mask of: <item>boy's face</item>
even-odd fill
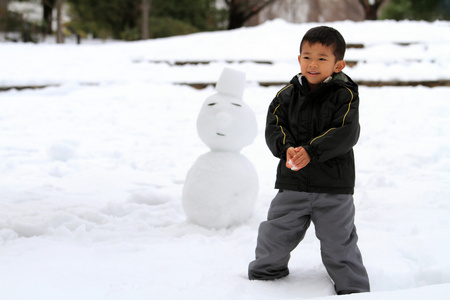
[[[304,42],[302,46],[302,51],[298,57],[302,75],[305,76],[312,90],[319,84],[334,73],[340,72],[345,66],[344,60],[336,61],[336,57],[333,53],[333,48],[330,46],[326,46],[320,43],[311,44],[308,42]]]

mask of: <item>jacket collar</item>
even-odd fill
[[[342,72],[338,72],[340,73],[335,73],[332,75],[326,78],[319,86],[319,87],[323,85],[323,84],[327,84],[332,82],[336,82],[340,81],[345,85],[349,84],[352,85],[351,82],[346,74]],[[300,84],[300,86],[309,90],[309,85],[308,85],[306,77],[300,73],[296,75],[298,83]],[[291,83],[294,83],[294,81],[291,81]],[[295,76],[294,79],[295,80]]]
[[[330,82],[334,79],[338,79],[338,75],[342,74],[340,73],[336,74],[335,74],[332,76],[327,77],[321,84],[325,83],[329,83]],[[303,79],[303,77],[306,82],[306,77],[305,77],[300,73],[297,75],[298,81],[302,87],[303,86],[307,85],[306,84],[304,85]]]

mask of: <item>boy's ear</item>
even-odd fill
[[[298,55],[298,61],[300,64],[301,59],[301,55]]]
[[[344,60],[340,60],[338,61],[337,61],[335,65],[334,72],[337,73],[341,72],[345,67],[346,65]]]

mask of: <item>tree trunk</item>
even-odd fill
[[[384,1],[385,0],[375,0],[373,5],[369,3],[374,1],[366,0],[359,0],[360,4],[363,6],[365,13],[365,20],[377,20],[378,16],[378,10]]]
[[[142,5],[141,9],[142,11],[141,37],[142,40],[145,40],[149,38],[148,23],[148,18],[151,4],[151,0],[142,0]]]
[[[64,39],[62,29],[63,24],[62,23],[62,9],[64,1],[65,0],[58,0],[56,1],[57,15],[57,30],[56,41],[59,45],[60,44],[64,43]]]
[[[53,10],[55,6],[55,0],[44,0],[42,1],[43,5],[43,32],[44,36],[48,34],[52,34],[52,28],[53,14]]]
[[[228,28],[229,30],[238,28],[242,27],[245,21],[241,12],[239,12],[238,8],[235,4],[231,4],[231,5],[229,8],[229,23]]]
[[[9,0],[0,0],[0,32],[4,32],[5,37],[5,39],[7,34],[8,28],[8,4]]]

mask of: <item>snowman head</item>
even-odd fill
[[[225,68],[217,84],[216,89],[218,93],[211,96],[206,99],[200,111],[197,121],[197,130],[201,140],[214,151],[227,151],[238,152],[244,147],[252,143],[257,133],[256,117],[248,105],[242,101],[242,97],[245,80],[245,74],[241,72]]]

